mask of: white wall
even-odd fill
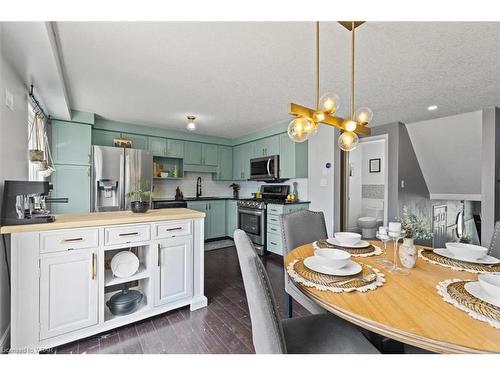
[[[383,139],[378,141],[371,141],[360,143],[359,147],[362,153],[362,184],[367,185],[381,185],[385,184],[385,164],[384,160],[385,146]],[[370,159],[380,159],[381,169],[380,173],[369,173],[369,163]]]
[[[3,190],[4,180],[9,179],[17,179],[26,180],[28,177],[27,144],[28,135],[27,126],[27,88],[6,60],[3,45],[3,39],[4,35],[2,30],[3,26],[0,24],[0,103],[0,197],[3,197]],[[0,340],[10,325],[10,296],[7,278],[7,273],[2,244],[0,254]],[[14,95],[14,110],[12,111],[5,106],[5,93],[6,89]]]
[[[211,173],[186,172],[183,180],[154,180],[154,195],[155,199],[170,199],[174,197],[176,187],[179,186],[185,197],[194,197],[196,194],[196,182],[199,175],[202,179],[202,196],[210,196],[231,197],[233,194],[233,189],[229,187],[232,181],[214,181]],[[252,193],[259,191],[262,182],[246,181],[234,181],[240,185],[240,198],[250,198]],[[291,179],[281,183],[290,185],[290,191],[293,192],[293,182],[297,182],[298,195],[300,200],[308,200],[308,179]]]
[[[363,179],[366,172],[364,162],[364,147],[362,143],[360,143],[357,148],[349,153],[349,183],[348,190],[349,188],[348,226],[347,230],[352,231],[357,231],[357,220],[362,214],[362,189]]]
[[[334,157],[336,140],[334,127],[320,126],[317,134],[309,139],[308,154],[308,197],[311,202],[310,206],[310,210],[315,211],[322,211],[324,214],[328,232],[330,236],[334,233],[334,171],[340,168],[340,164],[337,165]],[[327,162],[331,163],[331,168],[326,168]]]

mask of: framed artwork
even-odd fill
[[[375,158],[377,159],[370,159],[369,162],[369,172],[372,173],[380,173],[381,169],[381,159],[379,158]]]
[[[114,147],[129,148],[133,147],[132,146],[132,141],[128,139],[120,137],[113,139]]]

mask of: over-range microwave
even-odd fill
[[[279,163],[279,155],[273,155],[269,156],[256,158],[250,160],[250,180],[258,181],[273,182],[280,180],[279,171],[280,168]]]

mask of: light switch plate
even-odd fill
[[[320,187],[326,187],[327,185],[327,179],[325,178],[321,178],[320,181]]]
[[[12,111],[14,111],[14,98],[12,93],[6,88],[5,91],[5,103],[6,107],[10,109]]]

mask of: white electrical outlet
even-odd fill
[[[401,188],[405,188],[405,185],[404,180],[401,180]]]
[[[12,111],[14,111],[14,98],[12,93],[6,88],[5,91],[5,103],[6,107],[10,109]]]

